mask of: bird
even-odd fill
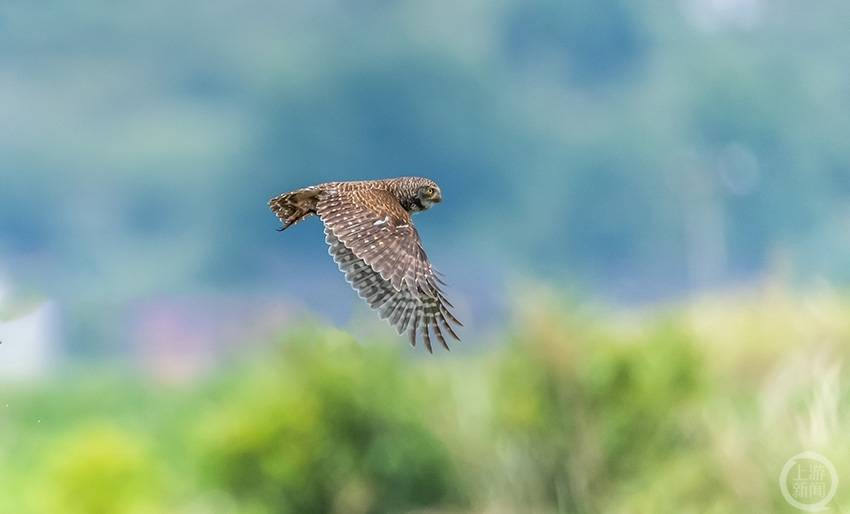
[[[454,307],[445,297],[443,276],[431,264],[412,220],[413,214],[425,211],[442,201],[442,191],[433,180],[420,177],[400,177],[388,179],[330,182],[311,186],[278,195],[267,203],[283,225],[277,231],[283,231],[313,216],[318,216],[324,226],[325,239],[331,255],[348,282],[364,301],[402,335],[407,332],[411,346],[415,347],[420,337],[428,352],[433,354],[431,332],[444,348],[450,350],[447,337],[460,341],[455,328],[464,326],[451,311]]]

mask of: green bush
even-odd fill
[[[799,297],[777,288],[764,294],[706,299],[666,313],[584,315],[582,309],[544,296],[521,304],[522,315],[508,335],[495,335],[488,350],[421,355],[392,340],[381,344],[358,344],[342,332],[303,327],[261,353],[253,352],[191,385],[165,387],[128,373],[87,372],[35,387],[4,388],[0,393],[0,511],[21,514],[251,514],[451,512],[624,513],[791,512],[776,483],[786,460],[803,450],[816,450],[832,460],[841,476],[850,466],[850,437],[843,428],[850,424],[848,373],[840,364],[850,355],[847,300],[839,296]],[[846,505],[850,498],[841,487],[835,504]]]
[[[70,514],[131,514],[157,512],[157,503],[160,498],[159,465],[149,450],[146,438],[107,424],[82,427],[67,435],[62,436],[50,446],[46,466],[45,481],[39,487],[40,493],[36,501],[44,512]]]
[[[417,386],[415,374],[410,374],[396,352],[378,348],[362,348],[338,332],[310,330],[286,339],[283,352],[270,358],[261,369],[240,375],[240,385],[217,400],[201,424],[200,450],[211,485],[225,490],[252,513],[340,512],[387,513],[458,503],[462,498],[456,471],[445,447],[423,423],[428,411],[428,395]]]
[[[601,509],[619,489],[627,490],[631,481],[636,481],[689,444],[690,433],[684,417],[700,386],[700,360],[692,339],[682,327],[662,321],[640,330],[622,331],[603,329],[592,323],[564,320],[562,312],[548,311],[525,323],[506,352],[494,382],[497,432],[512,458],[508,464],[516,468],[525,479],[517,485],[518,496],[573,512],[594,512]]]

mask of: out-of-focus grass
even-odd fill
[[[793,512],[779,493],[778,476],[786,459],[808,448],[829,457],[842,477],[850,468],[847,370],[841,365],[850,353],[850,301],[831,291],[803,296],[772,286],[760,291],[706,298],[643,315],[586,311],[542,293],[521,304],[515,325],[483,354],[454,353],[421,358],[399,344],[359,344],[341,332],[306,326],[286,334],[263,354],[247,356],[190,387],[153,386],[133,374],[72,373],[40,386],[4,388],[0,396],[0,511],[22,513],[347,513],[458,512],[472,513]],[[850,497],[839,488],[836,504],[845,507]]]

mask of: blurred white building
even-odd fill
[[[14,308],[10,308],[11,301],[8,287],[0,276],[0,381],[20,381],[40,379],[49,374],[56,359],[58,344],[58,309],[54,302],[44,302],[19,312]]]

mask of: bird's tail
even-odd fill
[[[281,221],[284,225],[278,230],[282,231],[299,222],[315,214],[318,194],[318,189],[312,187],[281,194],[271,199],[268,204],[270,208]]]

